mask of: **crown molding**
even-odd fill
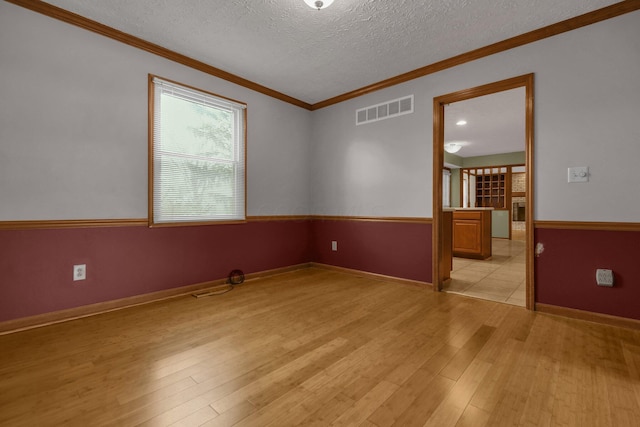
[[[335,97],[316,103],[311,106],[312,111],[336,104],[415,79],[498,53],[531,43],[566,32],[632,12],[640,9],[640,0],[627,0],[572,18],[483,47],[416,69]]]
[[[305,102],[238,76],[176,52],[92,20],[53,5],[37,0],[5,0],[5,1],[58,20],[104,36],[197,70],[263,94],[297,106],[305,109],[310,110],[312,105]]]
[[[314,104],[310,104],[259,84],[168,49],[63,9],[38,0],[5,0],[5,1],[110,38],[200,71],[263,94],[311,111],[317,110],[402,83],[466,63],[563,33],[632,12],[640,9],[640,0],[625,0],[607,7],[572,18],[452,57],[328,99]]]

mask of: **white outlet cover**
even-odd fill
[[[83,264],[79,265],[74,265],[73,268],[73,281],[78,281],[87,279],[86,278],[86,264]]]

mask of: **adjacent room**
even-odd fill
[[[640,188],[636,172],[640,151],[640,0],[443,1],[315,0],[240,1],[2,0],[0,4],[0,426],[329,426],[506,426],[519,425],[638,426],[640,419]]]
[[[526,306],[526,220],[526,138],[525,88],[520,87],[462,101],[447,105],[445,109],[444,133],[443,208],[451,210],[451,231],[450,235],[453,257],[450,278],[442,289],[449,292],[522,306]]]

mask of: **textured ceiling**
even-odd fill
[[[306,102],[312,104],[481,47],[613,4],[616,0],[379,0],[336,0],[332,6],[321,11],[311,9],[301,0],[108,0],[48,0],[49,3],[185,55]]]

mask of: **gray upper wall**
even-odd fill
[[[309,112],[126,45],[5,2],[0,2],[0,211],[0,220],[146,218],[147,210],[147,74],[152,73],[248,103],[248,215],[335,215],[432,217],[432,107],[433,97],[524,74],[535,73],[535,220],[637,221],[640,213],[640,188],[635,171],[640,152],[640,130],[636,124],[640,111],[640,47],[640,12],[635,12],[465,64],[313,112]],[[356,109],[412,94],[415,94],[415,113],[356,127]],[[567,168],[571,166],[590,166],[590,183],[566,184]]]
[[[247,209],[249,215],[309,215],[310,189],[308,169],[312,112],[308,111],[96,34],[2,1],[0,10],[0,220],[111,219],[147,218],[148,122],[148,73],[157,75],[247,103]]]
[[[640,189],[636,172],[640,151],[640,128],[636,125],[640,112],[640,44],[640,11],[628,14],[487,57],[316,111],[313,118],[312,177],[312,211],[316,214],[331,215],[432,217],[432,173],[433,99],[438,96],[529,73],[535,73],[534,164],[534,219],[542,220],[636,222],[640,216]],[[355,126],[355,110],[412,94],[416,95],[414,113],[365,125]],[[567,168],[572,166],[589,166],[591,175],[589,183],[567,184]]]

